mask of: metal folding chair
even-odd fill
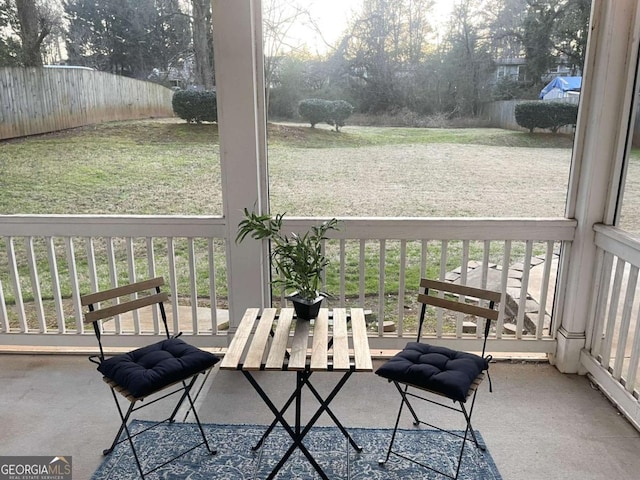
[[[168,298],[167,294],[159,291],[165,280],[161,277],[82,296],[81,305],[89,309],[85,314],[85,323],[92,323],[100,351],[100,355],[93,355],[88,358],[99,366],[97,370],[103,374],[103,380],[109,385],[121,419],[121,425],[110,447],[103,451],[104,456],[110,454],[118,443],[129,441],[141,478],[203,445],[211,455],[216,453],[209,445],[198,416],[190,393],[199,375],[204,373],[220,360],[217,356],[188,344],[176,336],[170,336],[164,305]],[[187,399],[203,440],[161,464],[145,472],[135,446],[134,437],[162,423],[173,423],[178,412]],[[103,333],[102,322],[115,316],[136,311],[145,307],[158,308],[167,339],[152,344],[127,353],[105,358],[102,340]],[[178,395],[178,400],[169,417],[134,434],[129,431],[128,420],[133,412],[174,395]],[[118,393],[128,401],[129,405],[125,410],[118,399]],[[153,395],[153,399],[141,405],[142,401]]]
[[[488,373],[491,356],[485,356],[486,344],[492,321],[498,319],[498,312],[494,307],[500,302],[501,293],[445,282],[422,279],[419,286],[425,290],[418,295],[418,301],[422,304],[416,342],[409,342],[404,349],[379,368],[375,373],[394,383],[401,396],[401,401],[386,458],[378,463],[382,466],[388,461],[391,453],[449,478],[458,479],[465,445],[470,438],[478,449],[485,450],[486,447],[478,442],[471,421],[478,387]],[[454,473],[443,471],[393,449],[401,414],[405,404],[413,417],[415,425],[423,424],[461,439],[457,462]],[[477,317],[476,328],[480,331],[484,320],[484,336],[481,356],[424,343],[420,343],[421,336],[428,305]],[[422,400],[463,414],[466,426],[463,434],[442,428],[419,419],[411,403],[409,398]],[[443,403],[442,397],[453,402],[453,406]],[[466,407],[470,398],[470,407]],[[419,392],[413,393],[416,388]]]

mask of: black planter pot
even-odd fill
[[[318,315],[324,297],[318,296],[314,301],[310,302],[307,300],[294,295],[286,297],[293,303],[293,305],[297,318],[303,320],[310,320],[315,319]]]

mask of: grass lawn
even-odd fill
[[[269,164],[271,179],[272,209],[295,215],[372,216],[547,216],[563,214],[572,139],[560,135],[530,134],[496,129],[442,129],[347,127],[339,134],[322,127],[312,129],[306,126],[269,124]],[[30,213],[35,214],[220,214],[222,207],[217,125],[188,125],[177,118],[101,124],[55,133],[2,142],[0,150],[0,214]]]
[[[271,210],[298,216],[475,216],[530,217],[563,216],[571,156],[572,139],[564,135],[533,134],[495,129],[441,129],[365,127],[347,126],[339,134],[322,125],[316,128],[290,124],[268,125]],[[175,118],[109,123],[31,137],[0,142],[0,214],[222,214],[222,206],[217,125],[189,125]],[[388,242],[385,293],[397,292],[399,244]],[[347,253],[347,294],[357,301],[359,260],[356,244]],[[408,244],[406,285],[418,284],[421,246],[416,242]],[[378,295],[378,265],[376,245],[366,246],[374,249],[366,260],[367,294]],[[640,181],[640,163],[634,151],[627,181],[634,186]],[[640,205],[640,186],[629,190],[624,203]],[[427,251],[433,265],[439,265],[439,245],[429,245]],[[26,301],[30,292],[28,266],[21,268]],[[634,224],[640,209],[627,207],[625,219]],[[197,273],[206,295],[208,267]],[[8,286],[5,260],[0,263],[0,280]],[[328,278],[328,291],[337,291],[337,278]],[[482,245],[471,245],[471,255],[481,254]],[[64,270],[65,260],[62,252],[58,265]],[[43,296],[50,296],[49,288],[43,284]],[[187,251],[178,243],[177,256]],[[48,271],[44,254],[41,272]],[[218,278],[225,278],[222,261]],[[219,292],[224,296],[227,285],[220,285]],[[461,249],[451,241],[449,249]],[[67,286],[63,285],[64,295],[70,294]],[[108,279],[107,270],[98,273]],[[395,314],[391,303],[389,315]]]

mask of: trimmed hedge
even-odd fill
[[[197,91],[181,90],[175,92],[172,99],[172,105],[174,113],[179,117],[190,123],[213,122],[217,122],[217,102],[216,93],[212,91]]]
[[[339,100],[337,101],[331,102],[330,111],[330,120],[334,123],[332,123],[335,127],[337,133],[340,127],[344,126],[346,119],[354,112],[354,107],[349,103],[343,100]]]
[[[311,125],[311,128],[314,128],[316,124],[324,122],[335,127],[336,133],[344,125],[347,118],[353,113],[354,107],[349,103],[343,100],[333,101],[313,98],[300,101],[298,105],[298,111],[301,117]]]
[[[567,125],[575,125],[577,121],[578,106],[574,104],[550,101],[536,101],[534,102],[525,102],[515,106],[515,119],[519,126],[526,128],[533,134],[534,128],[549,129],[555,134],[560,127]]]
[[[306,99],[299,102],[298,107],[298,111],[302,118],[310,124],[314,129],[316,124],[327,121],[329,117],[330,106],[331,102],[327,100],[313,98],[311,99]]]

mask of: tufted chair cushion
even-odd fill
[[[488,361],[477,355],[416,342],[409,342],[404,349],[389,360],[376,371],[377,374],[387,379],[409,384],[435,392],[457,401],[465,402],[470,387],[478,375],[489,368]]]
[[[101,362],[98,369],[103,375],[127,390],[136,398],[142,398],[166,386],[192,376],[215,365],[220,359],[215,355],[190,345],[178,338],[171,338],[124,354],[115,356]]]

